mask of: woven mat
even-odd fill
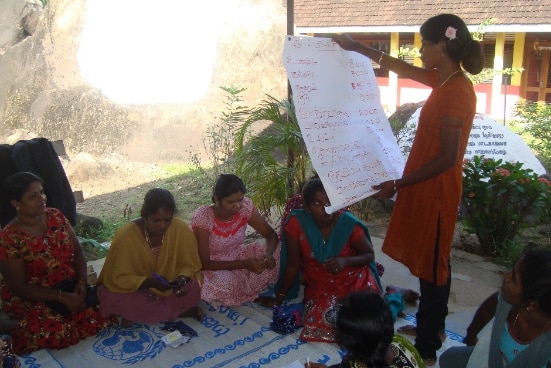
[[[261,307],[252,303],[234,308],[223,308],[216,309],[202,301],[201,306],[206,313],[202,322],[189,318],[181,320],[198,332],[198,336],[193,338],[189,342],[174,348],[164,344],[160,339],[169,332],[161,330],[163,324],[150,325],[134,324],[127,328],[115,327],[102,331],[99,335],[87,339],[74,346],[60,350],[41,350],[20,358],[23,367],[37,368],[44,367],[82,368],[91,367],[171,367],[175,368],[190,367],[284,367],[298,364],[303,365],[307,357],[312,361],[322,362],[328,365],[339,363],[343,352],[336,344],[316,343],[307,343],[298,339],[300,329],[288,335],[279,335],[269,329],[272,313],[271,309]],[[440,352],[453,345],[460,345],[462,336],[447,330],[447,339]],[[415,323],[415,317],[409,313],[405,318],[400,318],[396,323],[396,328],[409,323]]]

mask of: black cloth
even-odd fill
[[[17,172],[17,168],[12,160],[12,146],[7,144],[0,144],[0,184],[8,177],[13,174]],[[2,227],[6,224],[13,218],[15,214],[15,210],[13,207],[3,195],[2,195],[0,199],[0,227]]]
[[[45,138],[35,138],[33,139],[20,141],[13,145],[11,157],[17,172],[27,171],[39,175],[44,181],[44,190],[47,197],[47,206],[57,208],[65,215],[73,226],[76,224],[76,201],[73,192],[60,160],[51,142]]]
[[[436,351],[442,346],[442,342],[439,336],[439,330],[445,330],[445,320],[448,313],[448,303],[451,285],[451,266],[448,258],[448,270],[449,272],[446,285],[437,286],[435,282],[431,282],[420,278],[420,293],[421,295],[418,308],[416,315],[417,324],[416,331],[417,335],[415,341],[415,346],[423,359],[431,359],[436,358]],[[438,231],[433,250],[434,255],[433,274],[433,280],[437,280],[437,273],[439,254],[439,231]]]
[[[417,323],[415,345],[422,358],[427,359],[435,358],[437,350],[443,345],[438,332],[445,329],[445,320],[448,313],[448,302],[451,284],[451,273],[446,285],[438,286],[434,283],[419,278],[420,284],[420,292],[421,296],[416,317]]]

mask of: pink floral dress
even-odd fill
[[[253,212],[254,207],[251,199],[245,197],[241,211],[235,215],[230,221],[224,222],[215,218],[212,208],[207,205],[201,207],[196,210],[191,221],[192,230],[198,228],[206,231],[210,234],[209,245],[211,259],[219,261],[229,261],[263,256],[266,248],[266,243],[254,242],[245,244],[247,224]],[[208,271],[203,269],[204,280],[201,291],[201,298],[215,306],[223,305],[228,306],[233,306],[252,301],[271,283],[275,282],[278,276],[279,264],[272,269],[257,274],[245,269]],[[279,262],[279,246],[273,257]]]

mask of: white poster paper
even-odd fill
[[[375,193],[371,186],[385,181],[401,177],[404,166],[404,160],[380,102],[379,90],[370,59],[355,52],[345,51],[329,38],[323,38],[300,36],[286,36],[283,57],[284,64],[291,87],[298,122],[308,151],[314,167],[321,179],[332,205],[325,210],[330,213],[350,205]]]

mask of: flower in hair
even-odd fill
[[[456,37],[456,35],[457,29],[453,27],[449,26],[448,26],[445,32],[445,36],[451,40],[455,39]]]

